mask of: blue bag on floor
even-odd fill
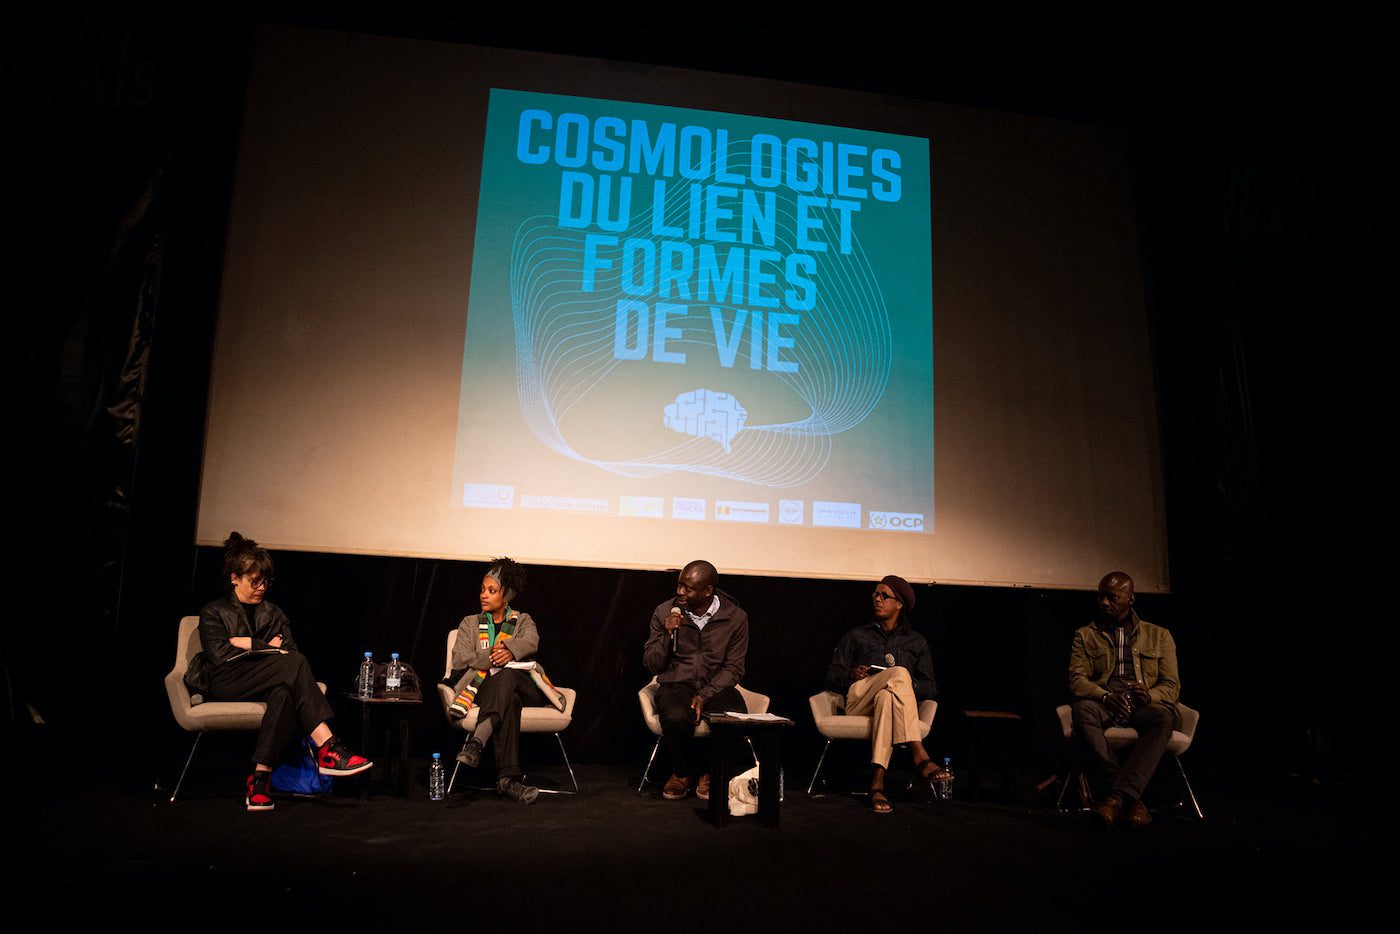
[[[275,790],[287,793],[306,795],[319,795],[328,793],[332,787],[331,777],[321,775],[315,760],[315,747],[309,739],[303,738],[303,755],[280,765],[271,774],[271,785]]]

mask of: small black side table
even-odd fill
[[[360,697],[358,693],[344,692],[343,697],[359,704],[362,710],[360,754],[368,757],[371,711],[378,709],[387,712],[398,709],[399,757],[397,772],[398,797],[407,798],[411,742],[411,708],[423,704],[420,697],[407,698],[377,695],[368,699]],[[360,799],[362,803],[369,799],[369,782],[367,777],[361,784]],[[390,726],[387,722],[384,728],[384,755],[388,757],[390,748],[389,738]],[[388,783],[392,789],[394,782],[392,759],[385,763],[389,770]]]
[[[760,765],[758,818],[763,825],[778,830],[781,793],[781,771],[780,740],[783,731],[795,725],[790,719],[766,720],[751,720],[719,714],[707,714],[706,719],[712,731],[709,815],[714,827],[723,828],[728,822],[728,786],[731,776],[732,748],[737,740],[746,738],[755,744]]]
[[[980,796],[981,786],[981,760],[985,745],[989,740],[996,743],[1002,773],[1001,784],[1002,792],[1009,802],[1016,799],[1014,759],[1020,746],[1023,718],[1015,712],[1000,710],[965,710],[969,732],[969,792],[971,801],[976,802]]]

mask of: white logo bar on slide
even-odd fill
[[[466,483],[464,490],[463,505],[467,507],[499,509],[512,509],[514,504],[514,487],[510,485],[505,485],[474,483]]]
[[[804,500],[779,499],[779,507],[778,520],[779,524],[800,525],[804,523]]]
[[[861,525],[861,504],[857,503],[822,501],[818,500],[813,502],[813,526],[849,528],[859,529]]]
[[[619,515],[625,517],[663,518],[664,498],[660,497],[620,495],[619,500]]]
[[[596,513],[607,513],[611,511],[610,501],[603,497],[583,497],[537,494],[521,494],[521,508]]]
[[[754,502],[717,500],[716,507],[716,520],[723,521],[765,523],[769,522],[770,504],[766,502]]]
[[[706,508],[707,500],[703,498],[681,497],[672,497],[672,519],[704,520],[706,516]]]

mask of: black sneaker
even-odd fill
[[[355,775],[370,769],[374,764],[365,757],[353,754],[339,739],[332,737],[318,752],[317,758],[319,774],[334,777],[341,777]]]
[[[483,746],[478,742],[473,739],[468,741],[456,757],[457,761],[466,766],[472,768],[477,768],[480,764],[483,750]]]
[[[247,778],[247,790],[245,801],[247,811],[269,811],[275,809],[275,804],[270,795],[270,779],[271,773],[267,771],[256,771]]]
[[[500,794],[520,804],[527,805],[534,803],[539,795],[539,789],[534,786],[525,785],[511,777],[502,776],[498,779],[497,789]]]

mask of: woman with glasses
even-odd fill
[[[902,577],[888,575],[877,584],[872,595],[873,621],[849,630],[836,647],[826,677],[826,688],[845,695],[847,716],[871,716],[872,774],[869,795],[870,810],[881,815],[892,812],[892,806],[884,791],[885,776],[894,746],[908,746],[919,778],[931,785],[951,776],[930,758],[920,739],[919,701],[936,699],[937,691],[928,641],[909,624],[908,615],[915,603],[914,589]]]
[[[334,713],[317,684],[306,658],[298,652],[285,614],[265,597],[272,582],[273,562],[267,551],[235,531],[226,539],[223,572],[231,584],[228,595],[203,607],[199,628],[203,651],[191,664],[185,680],[191,691],[219,701],[262,701],[267,704],[254,749],[252,773],[247,780],[246,809],[265,812],[275,807],[270,795],[270,770],[298,734],[309,735],[315,745],[318,770],[324,776],[349,776],[371,769],[371,761],[350,752],[325,723]]]

